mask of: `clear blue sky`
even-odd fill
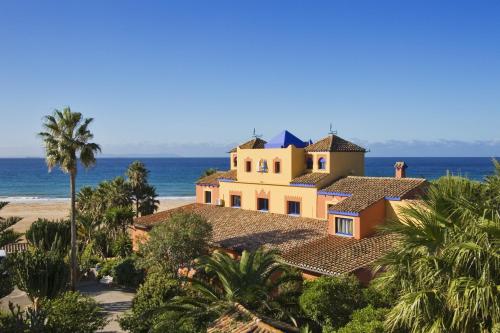
[[[373,155],[424,155],[432,146],[434,155],[500,155],[500,1],[351,1],[18,1],[0,1],[0,156],[31,156],[41,154],[40,143],[35,134],[40,128],[41,118],[55,108],[70,105],[73,110],[95,118],[94,131],[106,154],[132,155],[145,154],[217,155],[223,153],[227,145],[247,139],[253,128],[269,138],[285,128],[304,139],[318,139],[325,135],[331,121],[340,135],[371,147]]]

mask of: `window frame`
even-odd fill
[[[233,167],[237,167],[237,163],[238,165],[237,160],[237,155],[234,155],[233,158],[233,162],[232,160],[233,164]]]
[[[308,170],[312,170],[314,167],[314,161],[313,157],[307,157],[306,162],[306,169]]]
[[[245,160],[245,171],[249,173],[250,172],[252,172],[252,161],[247,160],[246,162]]]
[[[318,170],[326,170],[326,159],[324,157],[320,157],[319,159],[318,157]]]
[[[269,210],[269,199],[267,198],[257,198],[257,210],[263,212],[268,212]],[[260,203],[262,202],[266,202],[266,207],[265,209],[261,209],[260,207]]]
[[[287,201],[287,214],[293,216],[300,216],[301,212],[301,202],[299,201],[298,201],[291,200]],[[294,212],[291,212],[291,207],[295,207]]]
[[[232,193],[230,200],[231,200],[230,204],[231,202],[231,207],[234,208],[241,208],[241,195],[233,194]],[[239,205],[235,205],[235,200],[234,200],[237,196],[239,199]]]
[[[279,174],[281,173],[281,161],[274,161],[274,173]]]
[[[207,204],[212,204],[212,191],[206,190],[204,192],[204,203]],[[207,200],[207,194],[210,199],[210,200],[208,203]]]
[[[341,217],[335,217],[335,234],[343,236],[347,236],[351,237],[354,236],[354,220],[353,218]],[[341,230],[342,229],[347,231],[344,232],[338,230],[340,225]],[[346,226],[342,224],[347,223]]]

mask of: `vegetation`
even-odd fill
[[[111,274],[113,278],[113,282],[119,285],[132,288],[136,288],[143,282],[144,278],[144,270],[136,268],[135,260],[131,257],[128,257],[121,260],[116,263],[113,268]]]
[[[432,185],[422,204],[405,208],[401,219],[389,225],[385,231],[396,233],[401,237],[400,245],[379,263],[386,269],[378,281],[381,287],[396,285],[399,292],[395,305],[387,315],[386,326],[388,330],[401,329],[416,332],[487,332],[500,323],[500,291],[498,287],[500,283],[500,260],[499,251],[500,221],[498,200],[499,196],[500,168],[497,162],[495,175],[488,177],[484,183],[477,183],[464,178],[449,176],[441,178]]]
[[[38,134],[44,141],[46,153],[46,162],[50,171],[58,165],[63,172],[70,174],[71,210],[71,289],[75,290],[77,279],[77,275],[78,265],[77,261],[76,210],[75,204],[76,178],[78,167],[78,162],[86,168],[93,166],[96,163],[95,154],[101,151],[100,146],[92,142],[93,135],[88,128],[93,118],[88,118],[84,119],[80,113],[72,112],[69,107],[65,107],[62,111],[56,110],[53,115],[46,116],[43,126],[45,131]]]
[[[324,331],[332,331],[343,326],[348,322],[353,311],[361,308],[367,304],[360,284],[356,277],[352,276],[342,276],[340,277],[321,277],[313,281],[305,283],[303,292],[299,299],[299,303],[306,316],[311,319],[317,327],[324,327]]]
[[[8,244],[17,242],[21,234],[18,233],[8,228],[16,223],[22,219],[19,217],[8,217],[6,218],[0,217],[0,248]],[[0,202],[0,210],[6,206],[9,202]]]
[[[135,161],[130,164],[126,172],[132,195],[132,201],[134,202],[135,210],[135,216],[152,214],[157,210],[159,202],[156,198],[157,196],[155,188],[148,183],[148,176],[149,172],[141,161]]]
[[[340,333],[382,333],[386,332],[384,325],[384,321],[389,310],[385,308],[375,308],[370,305],[364,308],[356,310],[352,313],[350,322],[335,332]]]
[[[26,232],[25,236],[28,242],[33,246],[45,251],[55,251],[63,255],[67,254],[70,247],[71,237],[71,230],[70,221],[52,221],[45,219],[39,219],[34,222]]]
[[[28,251],[11,254],[7,259],[9,268],[15,283],[19,289],[26,292],[33,304],[35,311],[38,309],[39,301],[45,298],[51,299],[56,297],[62,292],[66,290],[68,282],[68,266],[58,254],[53,252],[48,252],[35,248]]]
[[[204,170],[202,174],[200,175],[199,179],[201,179],[205,177],[209,176],[216,173],[217,171],[217,169],[213,168],[209,168],[205,170]]]
[[[102,313],[96,301],[89,297],[76,292],[69,291],[54,299],[49,300],[43,305],[46,310],[47,321],[46,326],[46,331],[57,333],[83,333],[94,332],[105,327],[107,322]]]
[[[185,213],[180,213],[171,216],[167,223],[163,223],[154,227],[149,234],[149,240],[145,244],[141,245],[139,251],[141,256],[139,262],[140,266],[146,269],[150,269],[158,265],[162,270],[176,274],[179,268],[191,266],[194,259],[208,253],[208,243],[212,236],[212,227],[205,219],[198,215]]]
[[[134,333],[148,333],[156,325],[161,321],[156,310],[162,308],[169,303],[172,298],[185,294],[182,290],[180,281],[162,272],[149,273],[144,283],[140,286],[132,303],[132,309],[119,319],[120,326],[125,330]],[[171,329],[176,326],[171,325]]]

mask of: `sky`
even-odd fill
[[[323,1],[266,0],[240,1],[39,1],[0,1],[0,157],[42,156],[43,150],[36,133],[40,131],[43,116],[65,106],[94,119],[92,129],[106,156],[224,156],[227,149],[250,138],[253,128],[268,139],[286,128],[304,140],[317,140],[328,134],[330,122],[340,136],[366,146],[373,156],[500,156],[500,1],[490,1],[399,1],[373,0]]]

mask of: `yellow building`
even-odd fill
[[[314,143],[303,141],[286,130],[267,142],[257,136],[229,151],[230,170],[212,174],[199,180],[196,184],[196,203],[136,219],[133,229],[134,248],[155,224],[167,222],[171,215],[180,212],[191,212],[206,218],[213,228],[213,246],[238,253],[245,249],[253,250],[261,246],[279,249],[286,263],[302,269],[306,276],[329,275],[354,273],[364,282],[372,277],[366,266],[392,249],[394,241],[393,236],[376,234],[376,227],[388,219],[398,215],[400,207],[419,198],[428,185],[424,178],[406,178],[406,163],[396,162],[394,177],[364,177],[365,149],[334,134],[330,134]]]

